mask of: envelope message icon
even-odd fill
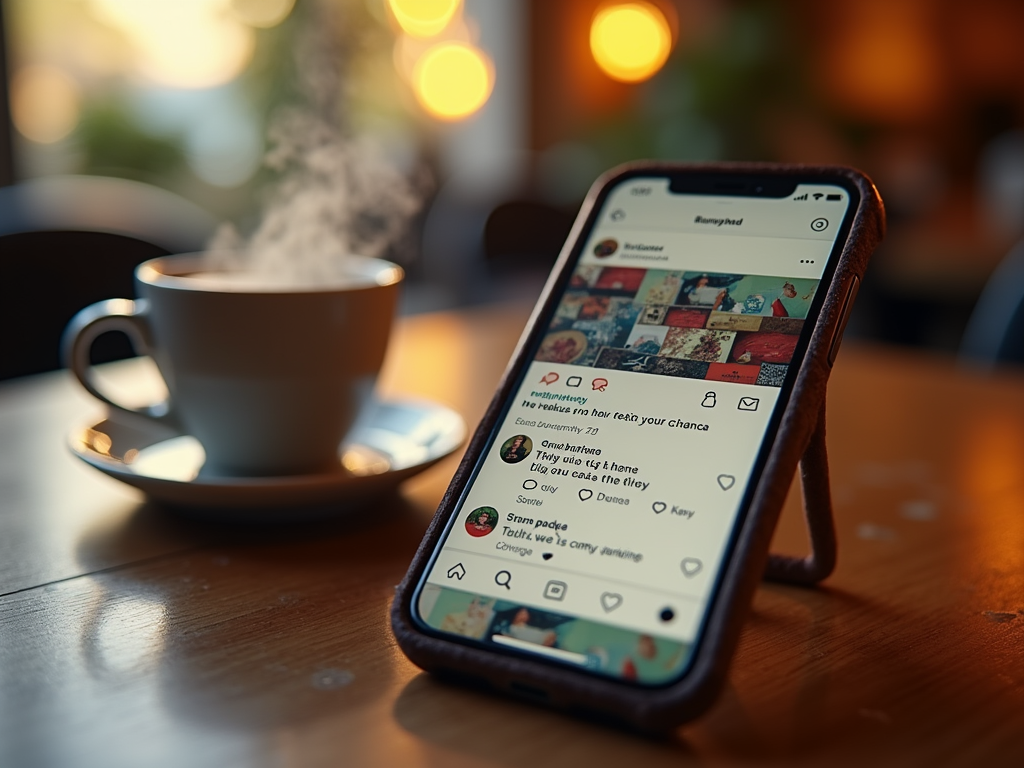
[[[741,397],[738,404],[738,409],[748,411],[757,411],[759,404],[759,398],[751,397]]]

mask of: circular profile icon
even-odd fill
[[[610,256],[616,252],[618,248],[618,242],[614,239],[610,238],[601,241],[595,246],[593,251],[594,255],[600,258],[605,258]]]
[[[500,457],[505,463],[514,464],[523,460],[532,452],[533,444],[531,439],[525,435],[520,434],[512,437],[505,441],[501,446],[499,452]]]
[[[465,525],[467,532],[474,537],[482,537],[491,533],[496,526],[499,519],[498,512],[492,507],[485,506],[474,509],[468,516]]]

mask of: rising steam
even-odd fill
[[[382,146],[367,135],[355,135],[344,128],[337,105],[344,91],[343,57],[326,3],[306,5],[315,9],[296,45],[299,88],[306,104],[281,110],[272,118],[268,134],[269,150],[263,163],[280,176],[269,197],[260,223],[248,237],[243,237],[233,225],[223,225],[208,244],[212,269],[241,269],[277,279],[317,283],[344,276],[346,258],[351,255],[381,257],[406,231],[409,221],[422,205],[424,183],[415,183],[388,160]]]

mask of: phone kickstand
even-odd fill
[[[834,569],[837,557],[837,540],[831,500],[827,453],[825,437],[825,404],[823,399],[815,429],[799,463],[804,513],[807,526],[811,552],[805,557],[775,554],[770,554],[765,573],[766,580],[805,586],[814,586],[829,576]]]

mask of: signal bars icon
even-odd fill
[[[812,195],[815,200],[820,200],[823,196],[829,201],[842,201],[842,195],[840,194],[810,193],[804,193],[792,198],[793,201],[807,201]]]

